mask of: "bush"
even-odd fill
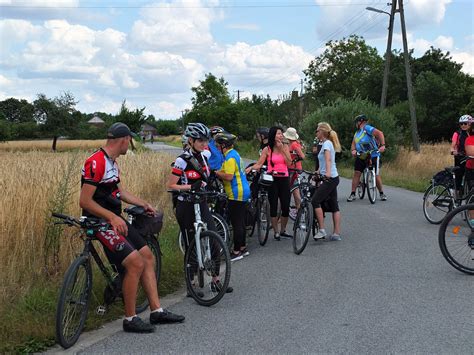
[[[305,141],[310,142],[312,141],[318,122],[328,122],[337,133],[343,150],[343,156],[349,157],[351,144],[355,131],[354,118],[358,115],[364,113],[369,119],[369,123],[384,133],[387,145],[389,148],[384,155],[389,161],[397,155],[397,148],[401,141],[401,133],[396,123],[394,116],[387,110],[382,110],[374,104],[366,100],[356,98],[351,100],[347,99],[338,99],[332,103],[322,107],[306,116],[302,123],[301,128],[302,135]]]

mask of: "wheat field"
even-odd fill
[[[9,299],[26,293],[35,282],[55,275],[47,275],[53,273],[61,275],[74,256],[80,249],[80,240],[68,236],[73,228],[66,228],[64,234],[59,238],[58,259],[54,264],[54,269],[50,267],[51,255],[45,253],[51,248],[51,244],[46,243],[46,235],[52,224],[51,213],[64,204],[64,213],[80,217],[80,209],[78,203],[80,188],[80,172],[83,163],[92,151],[83,151],[56,153],[36,150],[32,151],[25,151],[10,152],[0,151],[0,189],[3,193],[0,199],[0,258],[2,265],[0,272],[0,302],[7,305]],[[166,191],[165,183],[170,171],[170,163],[174,158],[168,155],[148,152],[119,157],[118,162],[121,169],[122,187],[147,200],[165,211],[166,222],[175,221],[171,218],[170,199]],[[93,145],[96,149],[101,143],[82,142],[71,148],[79,148]]]
[[[48,140],[36,140],[30,141],[26,140],[22,141],[12,141],[0,142],[0,152],[17,152],[21,151],[25,152],[34,151],[51,151],[52,145],[52,139]],[[57,142],[57,151],[84,150],[93,150],[105,144],[105,140],[65,140],[59,139]]]

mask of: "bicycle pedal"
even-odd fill
[[[107,307],[103,305],[99,305],[101,306],[98,306],[96,311],[97,315],[103,316],[103,314],[104,316],[107,310]]]

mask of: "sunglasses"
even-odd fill
[[[467,122],[464,122],[460,123],[460,125],[469,125],[469,123]]]

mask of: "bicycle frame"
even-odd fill
[[[197,199],[194,203],[195,220],[194,224],[195,232],[194,238],[195,238],[196,251],[199,267],[202,271],[204,268],[204,266],[201,253],[201,244],[200,235],[202,231],[207,229],[206,224],[202,221],[201,216],[201,212],[199,202]],[[209,245],[205,246],[206,250],[206,256],[208,256],[208,252],[210,253],[209,249]]]

